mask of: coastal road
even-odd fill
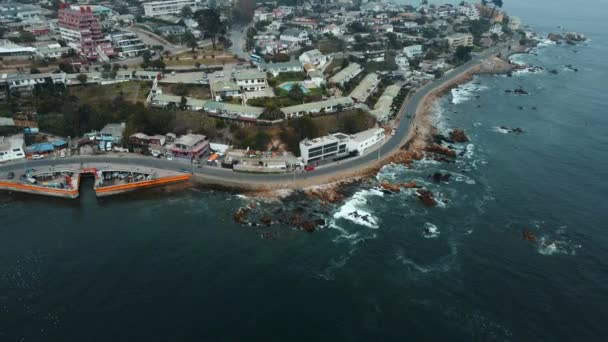
[[[130,155],[116,156],[109,155],[72,157],[63,159],[23,160],[0,165],[0,179],[5,178],[8,172],[13,172],[17,174],[28,168],[40,168],[78,163],[105,164],[118,163],[177,171],[181,169],[185,169],[205,178],[234,185],[242,184],[246,186],[266,184],[275,187],[289,187],[294,185],[296,180],[314,181],[316,179],[328,179],[335,175],[353,173],[364,169],[372,165],[378,160],[385,158],[401,147],[406,141],[411,125],[412,120],[416,114],[417,110],[428,94],[461,76],[482,60],[501,51],[502,47],[496,47],[473,56],[472,60],[446,73],[442,78],[430,82],[418,89],[398,114],[399,121],[395,136],[391,137],[381,146],[374,151],[361,156],[332,163],[322,166],[311,172],[305,172],[278,174],[258,174],[234,172],[232,170],[215,167],[192,165],[175,161]]]

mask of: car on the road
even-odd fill
[[[316,167],[312,165],[309,165],[305,167],[304,170],[307,171],[313,171],[317,168]]]
[[[43,159],[45,157],[42,155],[38,154],[34,154],[32,157],[32,159],[37,160]]]
[[[7,176],[8,179],[13,179],[15,176],[14,172],[9,172]]]
[[[190,171],[184,168],[182,168],[178,171],[180,172],[185,173],[190,173]]]

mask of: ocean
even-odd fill
[[[513,56],[513,61],[543,67],[538,72],[519,72],[512,76],[479,76],[443,97],[436,106],[437,127],[444,132],[462,127],[472,141],[454,145],[462,154],[453,165],[427,160],[415,162],[413,168],[386,165],[375,178],[395,182],[415,180],[433,192],[440,202],[436,208],[425,208],[409,189],[393,195],[380,190],[375,179],[353,189],[342,203],[325,206],[303,197],[286,203],[258,200],[255,212],[275,218],[295,210],[311,212],[328,226],[309,234],[280,223],[269,227],[240,225],[233,221],[233,213],[253,200],[244,196],[200,189],[169,192],[161,190],[98,200],[86,182],[80,200],[72,201],[0,193],[0,341],[226,341],[249,340],[286,341],[321,340],[344,341],[600,341],[608,335],[608,234],[607,230],[608,156],[607,78],[608,32],[606,2],[506,1],[505,8],[543,35],[563,28],[585,34],[591,40],[575,47],[544,42],[530,54]],[[428,177],[438,171],[450,178],[439,183]],[[521,239],[524,230],[536,235],[536,243]],[[516,95],[504,91],[521,88],[529,95]],[[521,128],[524,133],[512,133],[505,128]]]

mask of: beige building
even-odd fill
[[[470,34],[456,34],[454,35],[448,36],[447,39],[449,46],[453,48],[461,46],[473,46],[473,36]]]

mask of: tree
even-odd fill
[[[183,7],[181,11],[181,17],[184,18],[188,18],[192,17],[193,13],[193,12],[190,6],[187,5]]]
[[[500,8],[502,8],[503,4],[503,1],[501,0],[491,0],[494,6],[491,13],[490,18],[493,18],[497,7]]]
[[[454,55],[457,60],[464,62],[471,60],[471,52],[473,48],[469,46],[459,46],[456,50],[455,55]]]
[[[274,121],[275,120],[280,120],[285,118],[285,114],[278,108],[274,106],[270,106],[266,108],[265,108],[263,112],[259,117],[259,119],[266,120]]]
[[[183,35],[183,40],[186,46],[190,47],[193,53],[198,46],[198,42],[196,38],[192,32],[188,31]]]
[[[304,98],[304,93],[300,85],[301,84],[292,84],[292,86],[288,93],[288,97],[293,100],[301,102]]]
[[[188,101],[186,97],[182,96],[180,100],[179,110],[186,110],[187,108],[187,103]]]
[[[82,83],[83,85],[87,83],[88,77],[86,74],[80,74],[77,77],[77,79],[81,85]]]
[[[210,37],[214,51],[216,48],[216,41],[218,36],[223,34],[225,30],[221,21],[219,12],[215,9],[205,9],[194,12],[194,18],[198,23],[200,28]]]

